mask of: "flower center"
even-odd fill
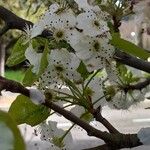
[[[85,91],[85,94],[89,96],[92,96],[94,93],[91,88],[87,87]]]
[[[56,71],[61,72],[65,71],[64,70],[63,66],[59,65],[55,66]]]
[[[95,43],[94,41],[93,47],[95,51],[99,51],[100,47],[100,43],[97,41]]]
[[[60,41],[63,40],[64,36],[64,31],[60,30],[57,30],[56,32],[55,30],[54,37],[56,40],[56,41]]]
[[[97,27],[101,26],[100,25],[99,21],[98,20],[94,20],[93,24]]]

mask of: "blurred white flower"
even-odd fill
[[[33,48],[31,42],[29,46],[26,50],[25,53],[26,60],[27,58],[32,66],[33,65],[32,71],[34,71],[32,72],[38,74],[40,66],[41,59],[42,55],[42,53],[37,53]]]
[[[84,107],[77,105],[76,106],[70,109],[70,113],[71,112],[75,115],[80,118],[83,113],[85,113],[85,111]]]
[[[47,141],[54,144],[56,146],[63,149],[64,148],[69,149],[71,147],[73,140],[70,132],[68,132],[66,136],[62,139],[63,135],[66,134],[66,131],[65,131],[61,129],[57,128],[57,122],[53,121],[48,121],[48,123],[43,123],[41,124],[39,129],[38,129],[39,131],[41,140]]]
[[[93,108],[96,109],[100,106],[103,107],[107,103],[105,98],[104,95],[102,87],[103,81],[101,78],[95,77],[90,81],[90,82],[88,86],[87,93],[88,91],[89,96],[91,96],[91,103],[93,104]],[[85,83],[89,81],[87,79],[87,81]]]
[[[97,16],[93,11],[89,10],[87,12],[79,14],[77,17],[77,28],[82,29],[83,29],[83,32],[85,35],[94,36],[100,35],[104,33],[105,32],[109,31],[109,29],[107,25],[107,22],[106,22]]]
[[[75,70],[78,68],[80,61],[76,56],[75,54],[71,53],[70,53],[65,49],[58,50],[56,49],[54,50],[52,50],[50,55],[49,56],[48,61],[49,59],[49,64],[46,70],[40,78],[40,81],[42,85],[43,83],[43,87],[50,86],[52,84],[58,84],[60,80],[61,81],[63,82],[65,77],[71,80],[80,80],[80,74]]]

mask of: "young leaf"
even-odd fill
[[[42,56],[41,60],[40,65],[38,76],[40,76],[44,71],[48,65],[47,55],[48,53],[48,42],[46,41],[44,50]]]
[[[9,114],[0,110],[0,134],[1,132],[0,137],[0,149],[3,150],[9,150],[7,149],[16,150],[25,150],[25,145],[22,137],[16,123],[12,119],[9,115]]]
[[[24,86],[31,86],[37,79],[37,75],[32,72],[32,65],[26,72],[24,78],[22,82]]]
[[[90,74],[87,69],[84,63],[83,64],[82,60],[77,70],[81,75],[81,78],[82,76],[84,80],[87,79],[87,78]]]
[[[130,42],[120,38],[119,35],[114,33],[112,36],[111,44],[115,46],[117,48],[118,48],[127,53],[133,55],[142,59],[146,59],[145,60],[149,58],[150,57],[150,53],[145,50],[142,48],[141,48]]]
[[[24,40],[24,38],[22,37],[20,37],[14,46],[11,52],[11,54],[7,60],[6,64],[11,67],[12,66],[16,65],[24,61],[25,59],[25,54],[24,56],[25,51],[28,46],[28,44],[23,44]]]
[[[49,115],[49,109],[44,106],[40,105],[37,105],[33,104],[29,98],[25,96],[21,95],[20,94],[12,104],[9,110],[9,113],[10,115],[17,123],[18,124],[26,123],[32,126],[33,126],[37,125],[45,120],[46,120]]]

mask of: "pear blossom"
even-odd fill
[[[82,29],[84,34],[87,35],[91,36],[95,36],[100,35],[107,31],[109,31],[109,29],[107,25],[107,22],[106,22],[97,16],[93,11],[89,10],[87,12],[79,14],[77,17],[77,28]]]
[[[50,86],[52,84],[58,84],[58,82],[63,82],[64,78],[68,78],[74,80],[80,80],[80,74],[75,70],[78,68],[80,61],[76,56],[75,54],[71,53],[70,53],[65,49],[60,49],[62,50],[54,49],[56,50],[52,50],[50,55],[49,56],[48,61],[49,59],[49,64],[46,70],[42,75],[40,78],[40,83],[43,84],[43,87]]]
[[[76,52],[76,54],[85,64],[86,65],[88,70],[91,71],[101,68],[104,68],[105,64],[105,60],[109,61],[111,60],[114,53],[114,47],[111,45],[107,43],[103,40],[99,38],[89,37],[90,36],[86,36],[82,39],[76,44],[73,47]]]
[[[42,123],[39,128],[38,130],[39,130],[41,140],[43,141],[47,141],[54,144],[56,146],[62,149],[64,148],[69,149],[71,146],[71,144],[73,141],[72,137],[70,132],[68,132],[66,136],[65,136],[63,140],[61,139],[66,132],[66,131],[63,130],[59,128],[57,128],[57,122],[53,121],[48,121],[48,123]]]
[[[77,105],[75,106],[74,107],[70,109],[70,113],[71,112],[75,115],[80,118],[83,113],[85,113],[85,111],[84,107]]]
[[[121,90],[118,91],[112,99],[111,102],[107,105],[111,107],[109,108],[122,109],[127,109],[131,106],[140,102],[144,100],[145,97],[144,97],[146,93],[146,90],[144,89],[141,91],[137,90],[129,91],[126,93],[125,91]]]
[[[45,97],[40,90],[34,88],[30,88],[29,91],[30,95],[30,99],[31,99],[33,103],[37,104],[41,104],[45,102]]]
[[[86,91],[88,95],[89,96],[91,97],[91,101],[93,105],[93,108],[96,109],[100,106],[102,106],[102,107],[107,104],[106,99],[105,99],[102,87],[103,81],[101,78],[95,77],[90,81],[89,85],[88,83],[87,91]]]

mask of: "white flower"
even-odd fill
[[[122,91],[117,92],[115,96],[114,96],[112,100],[109,104],[108,106],[111,108],[120,109],[125,109],[125,110],[129,108],[134,102],[133,97],[132,99],[129,95],[129,98],[125,92],[121,90]]]
[[[84,107],[77,105],[75,107],[71,108],[70,112],[71,112],[75,115],[80,118],[83,113],[85,113],[85,111]]]
[[[97,6],[93,6],[88,4],[90,3],[86,0],[81,0],[83,1],[79,0],[75,0],[78,4],[79,5],[79,9],[82,9],[86,11],[89,10],[98,11],[101,9]]]
[[[79,14],[77,17],[77,28],[82,29],[83,29],[83,32],[85,35],[94,36],[100,35],[104,33],[105,32],[109,31],[109,29],[107,25],[107,22],[106,22],[97,16],[93,11],[89,10],[87,12]]]
[[[141,143],[142,141],[143,145],[150,145],[150,128],[148,127],[146,128],[141,128],[137,135],[140,140]]]
[[[69,31],[68,29],[65,39],[67,42],[68,43],[73,47],[82,40],[84,39],[82,38],[84,38],[82,33],[78,31],[76,30],[78,29],[70,29]]]
[[[33,103],[37,104],[41,104],[45,102],[45,97],[40,90],[34,88],[30,88],[29,90],[30,94],[30,98]]]
[[[31,29],[31,39],[39,35],[41,35],[45,28],[45,25],[43,20],[41,18],[41,20],[35,23]]]
[[[111,61],[109,60],[113,58],[112,57],[114,53],[114,47],[107,43],[105,43],[105,41],[100,38],[97,38],[86,36],[82,39],[75,45],[73,47],[76,52],[76,55],[84,62],[87,67],[88,70],[91,71],[96,70],[94,69],[99,69],[104,67],[105,60]]]
[[[94,77],[91,81],[88,86],[87,93],[88,91],[89,96],[91,96],[91,100],[93,101],[91,101],[93,105],[94,110],[95,109],[99,107],[99,106],[103,106],[102,107],[107,103],[105,99],[102,87],[103,80],[100,78]],[[87,81],[85,83],[89,81],[87,79]]]
[[[61,129],[57,128],[57,122],[53,121],[48,121],[48,125],[47,123],[42,123],[39,129],[41,135],[40,139],[41,137],[41,140],[47,141],[54,144],[56,146],[61,148],[65,147],[65,148],[69,149],[69,147],[71,147],[73,140],[70,132],[62,139],[61,139],[66,132],[67,131],[65,131]]]
[[[25,54],[26,59],[28,59],[31,65],[33,65],[32,71],[34,71],[32,72],[38,74],[40,66],[41,59],[42,55],[41,53],[37,53],[33,48],[31,44],[30,44],[28,48],[26,49]]]
[[[111,83],[116,83],[114,84],[119,83],[121,84],[119,78],[119,74],[115,65],[113,61],[112,62],[106,61],[105,61],[104,65],[105,63],[105,69],[107,76],[107,77]]]
[[[121,91],[118,91],[112,99],[113,100],[109,102],[108,106],[110,106],[110,108],[120,109],[124,109],[125,110],[129,108],[131,106],[135,104],[139,103],[139,102],[144,100],[145,90],[143,90],[140,92],[139,90],[128,91],[126,94],[123,90],[119,90]],[[143,94],[142,92],[143,91]]]
[[[71,9],[67,9],[65,10],[61,9],[61,7],[56,3],[54,4],[53,4],[48,8],[50,9],[46,11],[42,18],[42,19],[45,23],[45,27],[48,27],[51,31],[52,29],[55,30],[53,29],[64,28],[71,28],[71,27],[73,28],[76,24],[76,18]]]
[[[52,50],[50,55],[49,56],[48,61],[49,59],[49,64],[46,70],[43,74],[40,79],[40,83],[44,85],[45,86],[50,86],[52,84],[58,84],[59,82],[63,82],[64,78],[66,78],[71,79],[77,81],[81,79],[80,74],[75,70],[78,68],[80,61],[76,56],[75,54],[71,53],[70,53],[65,49],[58,50],[56,49],[54,50]]]

